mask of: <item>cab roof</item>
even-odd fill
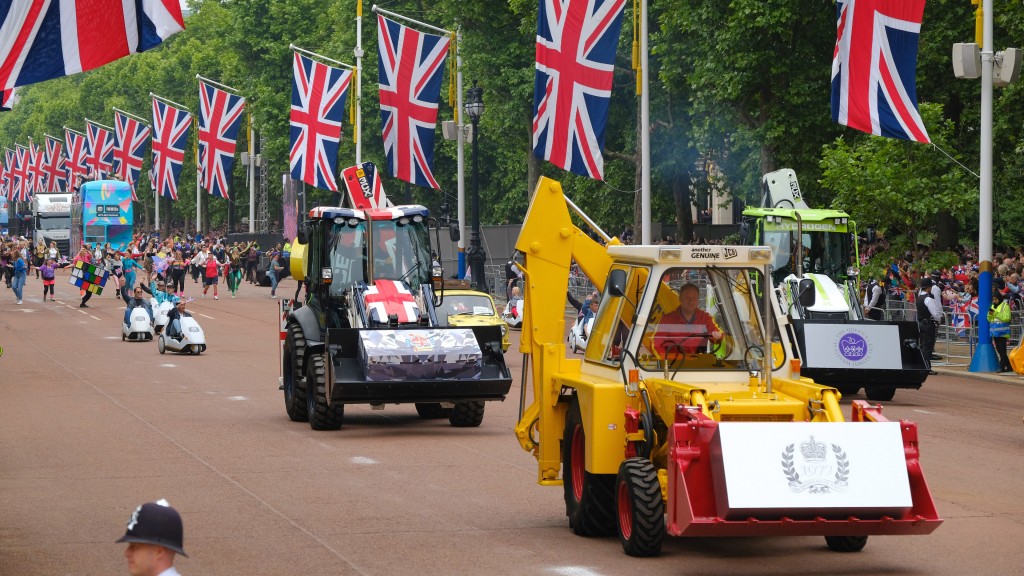
[[[430,213],[423,205],[404,205],[368,210],[356,209],[341,207],[328,207],[322,206],[313,208],[309,212],[309,219],[333,219],[337,217],[346,218],[356,218],[363,221],[370,220],[393,220],[403,217],[410,217],[419,216],[426,218]]]

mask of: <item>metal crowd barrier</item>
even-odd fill
[[[943,305],[943,321],[937,328],[937,337],[934,353],[944,358],[932,363],[939,366],[968,366],[972,360],[978,339],[976,319],[968,312],[956,312],[952,306]],[[889,299],[886,304],[886,319],[898,321],[905,320],[916,321],[916,308],[914,303]],[[1006,349],[1011,350],[1019,345],[1024,334],[1024,311],[1011,311],[1011,330]]]

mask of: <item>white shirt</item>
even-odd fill
[[[181,576],[173,565],[156,576]]]
[[[940,301],[933,297],[929,298],[925,298],[928,292],[921,291],[918,295],[918,299],[924,299],[925,305],[932,317],[937,322],[941,322],[943,318],[943,314]]]

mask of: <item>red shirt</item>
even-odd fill
[[[681,351],[686,354],[693,354],[709,340],[712,333],[720,331],[713,319],[707,312],[697,309],[691,317],[687,318],[678,309],[663,316],[658,324],[653,340],[653,346],[656,352],[663,357],[670,353]]]

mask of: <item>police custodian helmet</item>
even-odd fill
[[[183,549],[183,527],[180,515],[166,500],[161,499],[155,502],[145,503],[136,508],[128,522],[126,534],[115,542],[131,542],[157,545],[167,548],[187,557]]]

